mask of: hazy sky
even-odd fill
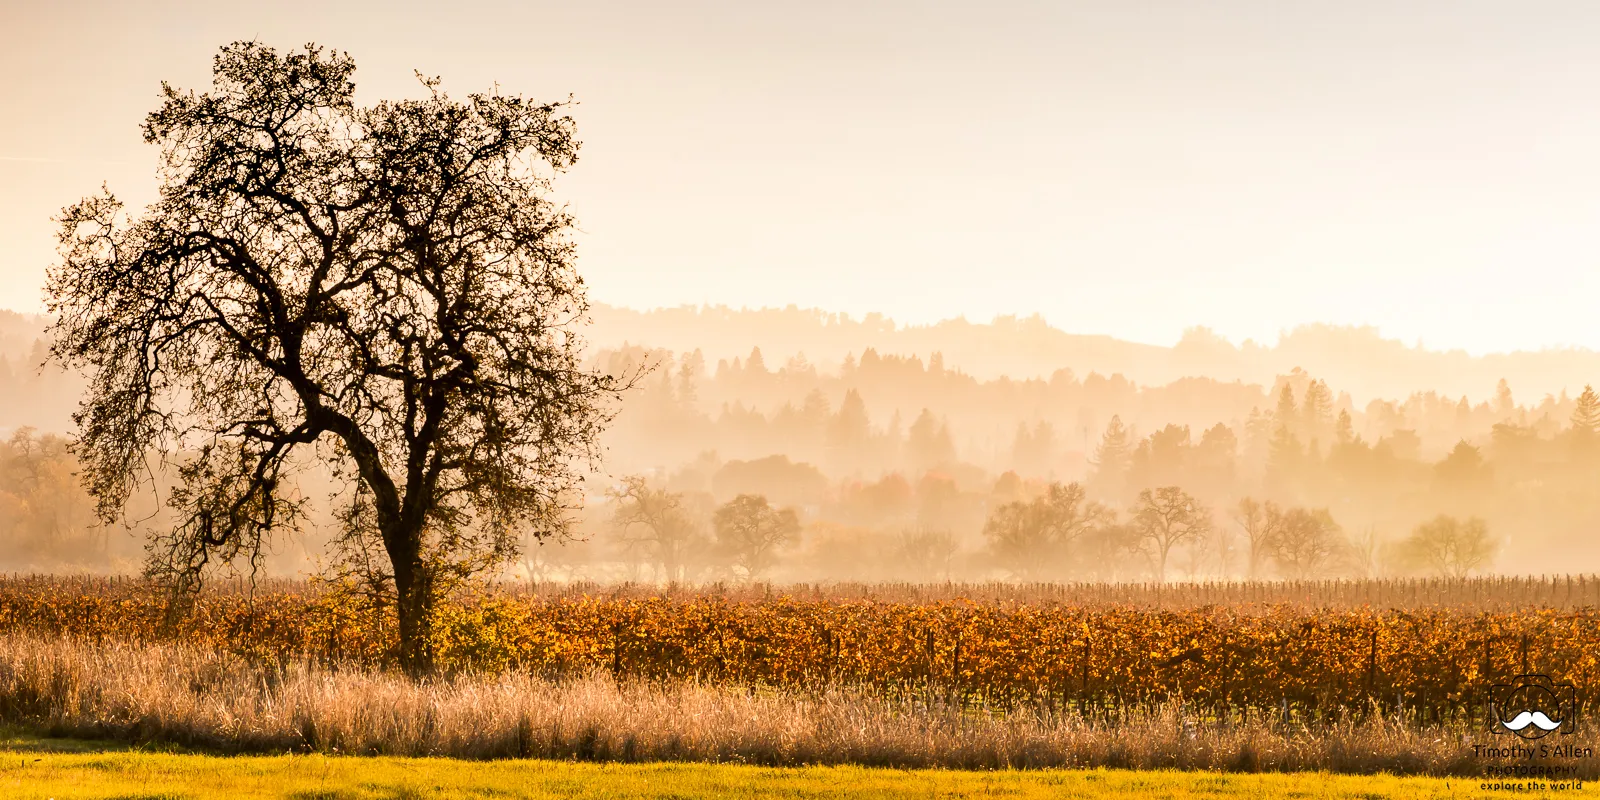
[[[1600,348],[1600,102],[1600,4],[1588,2],[1015,2],[439,3],[0,3],[0,246],[0,306],[37,311],[44,267],[54,258],[51,213],[102,183],[139,204],[153,196],[155,151],[141,142],[136,125],[155,104],[159,80],[203,89],[218,44],[253,37],[285,49],[312,40],[352,53],[362,100],[417,93],[412,70],[440,75],[456,94],[499,85],[539,99],[576,95],[583,157],[558,187],[582,223],[581,262],[596,300],[637,307],[699,303],[814,306],[850,312],[882,311],[904,322],[1038,312],[1062,328],[1170,345],[1188,325],[1207,324],[1231,339],[1275,340],[1278,330],[1311,321],[1376,324],[1386,335],[1477,352],[1571,344]]]

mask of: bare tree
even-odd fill
[[[1285,577],[1296,579],[1312,577],[1343,560],[1348,553],[1340,528],[1326,509],[1312,510],[1294,507],[1284,514],[1281,529],[1272,541],[1271,558]]]
[[[1178,546],[1205,536],[1211,531],[1212,521],[1209,513],[1194,497],[1175,486],[1140,491],[1133,515],[1134,533],[1141,545],[1146,548],[1154,563],[1158,582],[1164,582],[1170,553]]]
[[[320,456],[352,487],[342,498],[346,562],[395,594],[401,663],[413,673],[432,667],[429,632],[436,600],[456,582],[514,557],[520,525],[545,535],[563,531],[580,465],[592,459],[621,381],[582,369],[579,326],[588,319],[584,287],[573,266],[572,218],[548,197],[552,176],[574,162],[579,146],[563,103],[541,104],[496,92],[452,100],[429,78],[422,98],[357,108],[349,56],[312,46],[282,54],[255,42],[224,46],[214,63],[212,90],[199,94],[165,85],[162,105],[143,124],[145,140],[162,148],[161,198],[132,221],[109,192],[83,199],[60,216],[62,261],[48,276],[49,309],[57,316],[53,357],[89,372],[91,385],[77,416],[85,481],[107,520],[119,516],[151,453],[176,462],[180,486],[169,497],[175,523],[149,544],[148,572],[188,590],[220,562],[257,565],[268,537],[299,522],[303,503],[284,491],[299,464]]]
[[[762,495],[742,494],[715,510],[713,521],[717,542],[735,569],[747,580],[756,580],[774,564],[778,549],[796,538],[801,529],[794,509],[774,509]]]
[[[702,538],[699,526],[686,507],[684,495],[661,489],[651,488],[642,476],[624,477],[621,486],[609,492],[614,506],[612,521],[624,542],[645,549],[661,571],[666,580],[680,582],[686,579],[688,561]]]
[[[1206,535],[1190,540],[1183,561],[1183,567],[1188,577],[1192,580],[1210,576],[1228,576],[1234,574],[1234,564],[1238,554],[1238,546],[1234,532],[1226,525],[1213,525]]]
[[[1262,564],[1268,558],[1276,539],[1281,533],[1284,521],[1283,511],[1272,501],[1262,502],[1246,497],[1241,499],[1230,514],[1245,536],[1248,546],[1248,577],[1252,579],[1259,577]]]
[[[1381,570],[1382,562],[1381,557],[1385,549],[1385,543],[1374,524],[1369,524],[1350,542],[1352,565],[1363,578],[1376,578]]]
[[[1083,487],[1077,483],[1066,484],[1052,483],[1043,495],[1031,501],[1016,501],[1002,505],[993,512],[986,522],[983,531],[996,562],[1017,578],[1034,578],[1059,568],[1065,563],[1071,544],[1104,520],[1107,510],[1098,503],[1089,501]]]
[[[989,550],[997,563],[1014,577],[1026,579],[1045,567],[1043,562],[1051,555],[1047,552],[1050,545],[1046,527],[1038,511],[1032,504],[1020,500],[1001,504],[986,519],[982,533],[989,543]]]
[[[1457,578],[1485,568],[1491,563],[1498,548],[1498,542],[1490,535],[1485,522],[1479,518],[1473,517],[1464,522],[1446,515],[1441,515],[1432,520],[1417,526],[1411,535],[1400,543],[1399,552],[1404,561],[1414,567],[1427,569],[1440,575]]]
[[[0,556],[13,563],[56,564],[81,567],[93,564],[104,565],[109,557],[106,527],[94,525],[93,505],[74,477],[75,463],[66,438],[52,434],[39,434],[32,428],[22,427],[0,442]]]
[[[1108,509],[1104,517],[1077,542],[1076,574],[1098,581],[1108,581],[1130,579],[1137,573],[1139,560],[1148,555],[1142,551],[1143,543],[1133,523],[1119,523],[1116,514]]]
[[[959,548],[954,535],[947,529],[908,528],[900,530],[893,544],[891,554],[892,566],[912,581],[925,580],[937,576],[949,581],[953,559]]]

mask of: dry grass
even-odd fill
[[[1419,729],[1382,719],[1309,730],[1259,722],[1226,727],[1186,718],[1177,705],[1110,725],[1030,713],[993,716],[931,704],[899,704],[838,690],[813,697],[766,694],[687,683],[618,683],[600,675],[558,682],[518,675],[464,677],[423,682],[367,669],[329,670],[305,662],[259,665],[234,656],[177,647],[0,636],[0,717],[60,736],[167,742],[229,752],[307,752],[489,758],[526,757],[587,760],[736,762],[769,765],[832,764],[968,768],[1106,767],[1479,775],[1484,763],[1472,757],[1471,742],[1500,738],[1465,730]],[[1594,759],[1581,759],[1579,776],[1595,777]],[[1593,735],[1564,737],[1594,747]]]

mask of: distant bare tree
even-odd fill
[[[107,527],[94,525],[93,503],[73,475],[77,466],[66,438],[53,434],[42,434],[25,426],[12,432],[8,438],[0,441],[0,556],[12,564],[55,564],[79,567],[105,564],[108,557]]]
[[[1458,578],[1488,567],[1498,549],[1498,542],[1490,535],[1485,522],[1477,517],[1462,521],[1448,515],[1441,515],[1432,520],[1417,526],[1411,535],[1399,543],[1399,555],[1410,566],[1426,569],[1442,576]]]
[[[742,494],[715,510],[713,521],[718,546],[728,558],[731,565],[747,580],[756,580],[776,562],[777,550],[796,538],[801,527],[794,509],[774,509],[764,496]]]
[[[1293,508],[1284,514],[1281,529],[1271,542],[1271,558],[1285,577],[1296,579],[1320,577],[1319,573],[1339,563],[1347,554],[1347,547],[1340,528],[1326,509]]]
[[[1378,533],[1376,525],[1370,524],[1351,540],[1352,564],[1363,578],[1376,578],[1380,572],[1382,563],[1381,557],[1385,549],[1385,542]]]
[[[304,502],[285,491],[299,465],[321,457],[353,488],[343,498],[347,563],[396,595],[401,663],[413,673],[432,667],[429,631],[436,601],[452,584],[513,558],[522,526],[546,535],[564,530],[578,465],[593,459],[619,381],[582,368],[579,328],[588,317],[584,286],[573,266],[570,216],[547,196],[551,177],[575,161],[579,144],[563,103],[543,104],[492,92],[454,101],[427,78],[422,99],[355,106],[352,59],[314,46],[281,54],[256,42],[224,46],[214,62],[212,91],[197,94],[164,85],[163,103],[142,126],[146,141],[162,147],[161,198],[132,221],[110,193],[83,199],[60,216],[62,261],[47,278],[57,359],[88,371],[92,383],[77,416],[84,478],[105,519],[117,517],[143,475],[146,456],[177,457],[179,486],[169,497],[175,523],[150,543],[148,572],[182,589],[193,589],[217,563],[258,563],[270,535],[299,524]]]
[[[1139,560],[1148,555],[1142,549],[1144,544],[1134,524],[1119,522],[1114,511],[1107,509],[1103,518],[1083,535],[1076,545],[1076,573],[1092,580],[1105,581],[1131,579],[1139,573]]]
[[[1015,501],[1001,505],[987,519],[983,532],[995,561],[1014,576],[1026,579],[1037,578],[1063,566],[1072,543],[1104,520],[1107,512],[1102,505],[1088,500],[1084,488],[1078,483],[1065,484],[1052,483],[1041,496],[1031,501]]]
[[[699,526],[686,507],[683,494],[650,487],[642,476],[624,477],[620,486],[609,493],[614,505],[612,521],[624,542],[645,547],[667,581],[685,581],[689,559],[702,538]]]
[[[901,530],[892,555],[898,563],[891,565],[903,570],[912,580],[924,580],[937,575],[949,581],[952,560],[958,549],[957,543],[950,531],[943,529],[914,528]]]
[[[1246,496],[1240,500],[1232,512],[1232,517],[1245,536],[1248,547],[1248,578],[1255,579],[1259,577],[1262,564],[1270,554],[1276,539],[1281,534],[1284,518],[1281,509],[1272,501],[1260,502]]]
[[[1158,582],[1164,582],[1170,554],[1177,546],[1208,535],[1212,527],[1211,515],[1196,499],[1176,486],[1140,491],[1133,515],[1133,527],[1135,536],[1151,557],[1155,568]]]

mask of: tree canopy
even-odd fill
[[[76,416],[84,478],[104,518],[115,518],[142,479],[151,454],[177,465],[178,486],[169,497],[173,523],[151,541],[148,571],[189,588],[217,564],[257,559],[270,536],[299,522],[305,501],[285,489],[293,473],[312,458],[326,461],[351,487],[342,497],[342,552],[397,595],[401,661],[412,670],[428,667],[428,624],[435,599],[453,582],[514,556],[519,525],[545,536],[563,530],[570,498],[622,383],[580,366],[588,300],[575,267],[570,215],[549,197],[552,176],[574,163],[579,145],[566,103],[536,103],[494,91],[452,100],[434,78],[421,78],[422,98],[356,106],[353,59],[312,45],[283,54],[253,41],[224,46],[214,60],[212,88],[202,94],[163,84],[163,101],[142,125],[145,141],[161,147],[160,199],[133,218],[107,191],[66,208],[60,218],[61,261],[47,278],[56,357],[89,373],[90,388]]]

